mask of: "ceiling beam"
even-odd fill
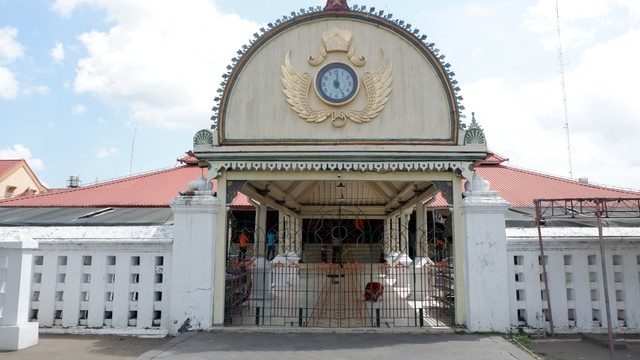
[[[317,187],[319,183],[319,181],[311,181],[313,182],[308,182],[306,187],[304,189],[296,198],[297,201],[300,201],[300,199],[304,199],[306,197],[311,193],[316,190]]]
[[[390,201],[392,196],[386,192],[379,186],[379,182],[371,181],[367,181],[366,183],[369,188],[381,198],[385,200],[386,202]]]
[[[293,215],[296,214],[296,208],[287,207],[286,203],[283,205],[278,204],[275,199],[264,195],[264,191],[256,188],[252,184],[246,183],[240,191],[247,196],[260,202],[265,204],[270,207],[285,213]]]

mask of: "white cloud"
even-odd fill
[[[14,74],[7,68],[0,66],[0,98],[9,99],[15,99],[19,91],[19,83],[16,79]]]
[[[537,4],[528,8],[523,23],[523,27],[533,32],[538,32],[542,33],[553,32],[557,31],[557,15],[559,15],[561,20],[570,22],[578,20],[591,19],[600,18],[608,14],[610,10],[609,4],[612,0],[572,0],[558,1],[558,6],[556,9],[556,0],[538,0]]]
[[[588,177],[592,182],[616,186],[639,189],[640,183],[634,174],[640,173],[640,160],[631,149],[640,130],[640,104],[637,100],[636,86],[640,81],[640,72],[636,64],[640,63],[640,52],[628,51],[640,44],[640,30],[632,29],[627,32],[606,42],[596,44],[584,52],[575,68],[566,73],[566,86],[573,178]],[[476,112],[476,118],[486,131],[489,148],[507,155],[513,165],[530,167],[554,174],[569,176],[569,164],[561,86],[557,74],[552,77],[535,82],[515,86],[507,85],[505,79],[497,78],[486,79],[463,86],[466,107]]]
[[[2,27],[0,30],[0,64],[6,64],[11,63],[16,60],[24,56],[24,48],[19,42],[15,41],[18,33],[18,29],[11,27]]]
[[[537,4],[528,8],[525,15],[521,26],[530,32],[543,35],[541,39],[544,48],[551,51],[558,49],[558,24],[562,35],[562,46],[565,50],[583,46],[592,40],[602,26],[607,23],[613,13],[616,0],[569,0],[559,1],[556,9],[556,0],[538,0]],[[631,5],[619,4],[626,7]]]
[[[22,93],[26,95],[30,95],[36,93],[42,95],[46,95],[49,93],[49,89],[47,86],[43,85],[39,85],[37,86],[31,86],[23,90]]]
[[[22,144],[15,144],[12,148],[0,149],[0,159],[8,160],[25,159],[30,167],[34,170],[42,170],[45,168],[44,164],[42,160],[37,158],[33,158],[30,150]]]
[[[108,148],[104,148],[99,146],[96,146],[95,153],[96,158],[100,159],[105,158],[116,156],[120,154],[120,150],[117,148],[112,147]]]
[[[51,8],[60,15],[64,17],[70,16],[73,11],[77,6],[80,3],[84,2],[86,0],[57,0],[52,4]]]
[[[53,7],[61,14],[72,14],[73,10],[82,3],[105,9],[114,26],[105,32],[93,31],[82,34],[79,38],[86,48],[88,55],[77,63],[77,75],[73,84],[75,92],[89,92],[109,104],[116,106],[126,106],[130,111],[134,121],[148,125],[170,128],[182,126],[192,128],[210,125],[211,107],[222,73],[241,44],[246,43],[257,28],[256,24],[240,18],[236,15],[223,15],[211,1],[196,0],[189,2],[189,6],[173,1],[78,0],[74,1],[57,1]]]
[[[56,42],[54,47],[51,51],[50,54],[52,58],[55,63],[60,63],[64,60],[65,54],[64,46],[61,42],[57,41]]]
[[[77,104],[73,106],[71,112],[75,115],[79,115],[83,113],[87,110],[85,106],[81,104]]]
[[[15,41],[18,33],[18,29],[11,27],[2,27],[0,30],[0,98],[9,99],[16,99],[20,85],[14,73],[7,67],[2,65],[8,65],[12,63],[16,60],[24,56],[23,46],[19,42]]]

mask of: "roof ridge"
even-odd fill
[[[104,181],[76,188],[59,188],[51,189],[48,192],[14,198],[0,199],[0,205],[9,203],[13,200],[15,201],[36,198],[43,198],[47,196],[50,196],[69,193],[75,191],[88,190],[133,180],[178,170],[184,168],[193,166],[194,165],[183,164],[185,165],[174,166],[174,167],[150,171],[130,176],[125,176]]]
[[[160,173],[166,172],[185,167],[190,167],[194,164],[182,164],[180,165],[174,165],[173,167],[169,167],[152,170],[129,175],[125,175],[104,180],[93,183],[82,187],[83,188],[91,187],[99,185],[103,185],[109,183],[115,183],[119,182],[152,175]]]
[[[530,174],[558,180],[573,184],[584,186],[592,188],[610,190],[636,194],[640,193],[640,190],[619,187],[607,185],[596,183],[584,183],[577,180],[559,175],[556,175],[539,171],[516,166],[500,164],[494,165],[484,165],[493,167],[497,166],[511,169],[515,171],[518,171]]]

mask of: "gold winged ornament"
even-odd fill
[[[371,73],[368,72],[364,74],[363,79],[364,85],[368,98],[367,106],[362,111],[350,110],[346,110],[346,117],[356,123],[361,123],[368,122],[375,118],[384,107],[389,98],[391,90],[391,83],[393,78],[391,74],[392,65],[382,52],[382,64],[375,72]]]
[[[293,110],[302,118],[309,122],[313,122],[318,123],[323,121],[333,113],[329,109],[324,109],[317,111],[312,109],[309,104],[308,94],[310,86],[312,82],[311,75],[307,73],[302,73],[296,70],[292,65],[290,61],[290,52],[286,54],[285,63],[282,67],[284,91],[288,102]]]
[[[389,98],[393,78],[392,73],[392,65],[381,50],[382,56],[382,62],[379,68],[372,73],[368,72],[363,75],[363,82],[368,98],[366,107],[361,110],[348,109],[345,111],[341,109],[337,110],[324,109],[316,110],[312,109],[309,103],[309,90],[313,81],[311,74],[299,72],[290,62],[290,52],[286,55],[284,64],[282,68],[282,81],[287,102],[297,114],[308,122],[320,123],[330,117],[332,124],[336,127],[341,127],[345,125],[348,119],[356,123],[367,123],[377,116],[383,109]]]

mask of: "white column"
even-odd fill
[[[31,279],[31,273],[33,257],[33,250],[38,247],[37,242],[23,234],[17,232],[6,238],[0,239],[0,350],[5,351],[9,350],[14,351],[38,344],[38,322],[28,322],[30,301]]]
[[[214,273],[216,253],[216,246],[217,216],[222,202],[211,194],[211,183],[202,177],[188,185],[190,190],[172,200],[170,204],[174,214],[174,237],[172,251],[172,262],[170,272],[170,333],[174,334],[190,330],[207,330],[214,324]],[[215,306],[225,306],[216,301]]]
[[[302,237],[303,233],[302,231],[303,221],[302,219],[296,216],[292,218],[294,227],[293,248],[297,254],[301,257],[302,257],[302,253],[303,241]]]
[[[268,209],[265,201],[262,201],[256,209],[255,223],[254,238],[254,246],[253,250],[254,254],[254,258],[264,258],[266,254],[265,250],[266,242],[267,224],[267,211]]]
[[[407,266],[413,262],[409,256],[409,241],[410,233],[409,224],[411,215],[411,211],[403,213],[399,216],[400,222],[400,228],[399,245],[401,256],[395,261],[402,263]]]
[[[426,207],[422,202],[418,202],[416,206],[416,215],[415,250],[415,255],[413,264],[415,277],[414,288],[412,294],[416,295],[413,300],[423,300],[431,286],[430,267],[434,265],[434,263],[428,256],[428,243],[427,239],[428,233],[428,227],[426,215]]]
[[[383,248],[385,258],[389,256],[391,252],[391,222],[390,218],[385,218],[384,221],[383,232],[384,230],[383,240],[384,238],[384,250]]]
[[[288,222],[286,217],[283,211],[278,211],[278,235],[277,239],[278,243],[275,246],[275,256],[278,256],[280,254],[286,254],[286,247],[285,243],[289,241],[285,239],[285,234],[288,234],[289,230],[288,229]]]
[[[453,246],[450,252],[454,259],[454,281],[455,295],[454,299],[455,305],[455,323],[460,326],[466,322],[466,291],[465,287],[466,279],[465,258],[466,260],[465,241],[463,227],[463,220],[460,208],[462,197],[462,179],[456,175],[452,177],[453,206],[451,214],[452,218],[452,226]]]
[[[508,203],[499,196],[497,192],[490,192],[488,183],[475,173],[470,190],[466,192],[461,204],[465,242],[465,264],[466,326],[470,331],[487,331],[508,332],[510,328],[507,254],[504,212],[508,210]]]
[[[428,231],[428,227],[426,210],[426,206],[421,202],[416,203],[416,217],[415,250],[416,263],[422,262],[422,258],[428,257],[428,243],[427,239]]]
[[[254,234],[254,255],[253,259],[255,265],[252,269],[252,299],[271,299],[271,263],[265,258],[265,237],[267,230],[267,214],[266,195],[265,197],[256,210],[256,222]]]

